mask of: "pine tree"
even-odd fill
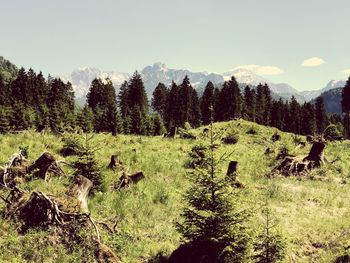
[[[271,117],[271,121],[270,125],[277,128],[281,130],[284,130],[285,124],[285,107],[283,102],[282,99],[277,100],[279,101],[273,101],[271,105],[271,111],[270,109]]]
[[[31,124],[29,119],[28,121],[26,109],[23,102],[17,102],[12,106],[12,110],[10,120],[10,124],[13,129],[17,131],[25,130],[25,129],[29,128],[32,123]]]
[[[212,125],[211,122],[210,131],[210,143],[207,145],[201,145],[198,147],[202,150],[203,161],[196,164],[195,169],[191,170],[189,177],[191,184],[184,197],[185,205],[181,215],[183,220],[177,223],[177,229],[186,243],[190,245],[195,244],[200,245],[201,242],[214,242],[215,246],[219,246],[220,250],[216,257],[215,262],[242,262],[247,254],[249,236],[246,228],[244,224],[249,217],[249,213],[239,208],[239,192],[231,188],[228,181],[228,177],[223,175],[219,166],[222,159],[217,158],[215,150],[217,145],[215,143]]]
[[[192,127],[199,127],[201,124],[201,115],[200,104],[197,92],[195,91],[197,90],[192,89],[192,93],[190,115],[190,120],[189,120]]]
[[[0,134],[4,134],[10,131],[10,113],[11,109],[8,107],[0,107]]]
[[[131,133],[139,135],[145,134],[147,133],[147,129],[145,121],[145,117],[142,113],[141,109],[137,106],[136,106],[132,109],[131,120]]]
[[[159,135],[163,135],[166,131],[163,121],[160,115],[156,112],[157,113],[154,113],[152,117],[153,123],[153,135],[155,136]]]
[[[321,135],[326,127],[328,121],[327,120],[327,116],[325,111],[323,98],[320,95],[316,100],[315,107],[316,121],[317,129],[317,133]]]
[[[342,100],[341,100],[343,116],[343,120],[344,126],[346,130],[347,134],[347,136],[350,136],[350,76],[347,81],[345,86],[342,91]]]
[[[265,206],[262,212],[265,218],[265,223],[263,229],[257,238],[256,242],[254,244],[254,254],[253,258],[254,262],[261,263],[272,263],[279,262],[283,260],[286,254],[286,243],[285,239],[277,229],[277,221],[273,218],[271,210],[268,206]]]
[[[159,83],[155,89],[153,93],[152,103],[152,107],[154,111],[158,112],[162,118],[164,118],[167,104],[167,99],[169,92],[169,91],[166,86],[162,83]]]
[[[167,126],[168,130],[173,127],[177,127],[181,126],[181,119],[180,106],[181,108],[180,101],[180,97],[179,88],[177,84],[173,81],[170,89],[169,96],[168,96],[166,109],[165,116],[166,128]]]
[[[243,116],[247,120],[255,122],[256,103],[256,96],[255,91],[248,86],[246,86],[244,92],[244,106],[245,104]]]
[[[93,113],[90,108],[89,108],[86,104],[83,109],[77,114],[77,120],[76,120],[78,127],[80,127],[85,133],[89,133],[93,131],[93,117],[94,119]]]
[[[96,147],[90,143],[94,136],[85,135],[85,140],[83,144],[79,145],[78,159],[73,162],[71,166],[75,169],[74,176],[82,175],[92,181],[93,185],[90,193],[93,194],[97,192],[103,190],[103,176],[95,158]]]
[[[4,80],[1,74],[0,77],[0,107],[9,106],[11,101],[10,100],[10,85],[7,85]]]
[[[138,107],[142,114],[144,114],[148,113],[148,102],[147,97],[142,79],[140,74],[136,71],[131,78],[128,84],[128,98],[130,103],[129,107],[131,108]]]
[[[301,128],[301,109],[300,104],[299,104],[294,96],[292,96],[291,101],[289,107],[289,117],[290,119],[285,123],[287,124],[286,128],[288,132],[292,132],[298,134],[300,134]]]
[[[301,109],[302,114],[301,130],[301,134],[306,135],[314,135],[316,132],[316,121],[315,110],[313,104],[309,103],[304,103]]]
[[[200,105],[201,111],[202,121],[204,125],[206,125],[210,123],[211,119],[211,114],[210,110],[211,106],[213,108],[215,103],[214,92],[215,89],[213,83],[210,81],[209,81],[206,86],[204,92],[200,101]]]

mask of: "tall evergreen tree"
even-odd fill
[[[201,112],[202,120],[203,124],[206,125],[210,123],[211,119],[211,113],[210,109],[213,108],[214,108],[215,105],[214,90],[215,89],[213,83],[210,81],[209,81],[206,86],[204,92],[200,101]]]
[[[130,104],[131,105],[129,105],[131,109],[137,107],[138,107],[142,114],[148,113],[148,102],[147,97],[142,79],[140,74],[136,71],[131,78],[128,84],[128,97]]]
[[[304,103],[301,109],[302,114],[301,130],[301,134],[306,135],[314,135],[316,132],[316,118],[314,106],[310,103]]]
[[[173,81],[170,90],[167,102],[165,117],[166,126],[168,129],[172,127],[177,127],[181,126],[181,116],[180,107],[181,109],[180,100],[180,94],[178,85]]]
[[[320,95],[317,99],[316,97],[315,109],[316,119],[317,132],[318,134],[322,134],[327,124],[327,117],[324,105],[324,103],[323,99]]]
[[[286,128],[288,132],[292,132],[298,134],[300,134],[301,128],[301,107],[294,96],[292,96],[291,101],[289,107],[289,117],[290,119],[286,122],[287,124]]]
[[[168,88],[162,83],[159,83],[155,89],[153,93],[152,103],[152,107],[154,111],[158,112],[162,118],[164,118],[167,104],[167,99],[169,92]]]
[[[342,91],[342,98],[341,102],[342,106],[343,118],[344,126],[347,133],[347,136],[350,136],[350,77],[349,77]]]
[[[248,86],[246,86],[244,90],[244,112],[243,114],[245,119],[255,122],[256,104],[256,95],[254,89],[252,89]]]

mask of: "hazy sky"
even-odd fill
[[[54,75],[65,74],[80,66],[91,66],[106,70],[114,70],[122,72],[132,72],[136,69],[140,70],[145,66],[159,61],[164,62],[171,68],[184,68],[194,71],[209,71],[221,73],[243,65],[247,65],[270,80],[277,82],[287,82],[299,90],[323,88],[330,79],[345,79],[350,73],[350,14],[350,0],[240,0],[139,0],[129,1],[49,0],[0,0],[0,54],[20,66],[29,67]]]

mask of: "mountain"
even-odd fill
[[[323,98],[326,112],[330,114],[341,114],[342,112],[341,106],[342,92],[343,87],[338,87],[340,88],[334,88],[326,91],[319,95]],[[313,99],[312,102],[315,103],[315,99]]]
[[[335,88],[344,87],[346,83],[346,81],[344,80],[331,80],[331,81],[327,83],[327,85],[323,88],[319,90],[305,91],[300,92],[301,95],[306,98],[307,101],[309,101],[319,96],[323,93],[329,90],[331,90]]]
[[[107,78],[107,77],[111,79],[115,86],[119,86],[126,80],[131,76],[127,73],[123,73],[114,71],[102,71],[96,68],[83,67],[73,71],[72,73],[67,76],[60,76],[65,81],[70,81],[74,89],[76,98],[80,100],[85,97],[88,92],[91,83],[94,78],[99,78],[103,79]]]
[[[144,82],[145,88],[148,95],[151,96],[154,89],[160,81],[161,82],[169,86],[173,80],[176,84],[181,84],[186,74],[189,78],[193,87],[200,92],[210,80],[215,84],[224,82],[224,79],[222,75],[214,73],[202,72],[192,72],[188,70],[178,69],[170,69],[163,63],[156,63],[151,66],[147,66],[141,71],[141,75]]]

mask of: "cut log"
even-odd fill
[[[165,136],[167,138],[175,138],[177,133],[177,127],[171,127],[169,131]]]
[[[50,153],[46,152],[40,156],[32,165],[28,167],[28,171],[31,172],[35,170],[38,170],[38,177],[46,181],[48,172],[52,173],[58,176],[63,176],[64,174],[63,170],[60,168],[56,162],[55,158]]]
[[[129,185],[138,183],[141,180],[145,178],[145,177],[142,171],[141,171],[134,174],[128,175],[124,172],[122,176],[120,177],[119,182],[116,188],[118,190],[125,187],[129,186]]]
[[[292,157],[288,156],[284,158],[282,162],[272,170],[271,175],[281,174],[285,176],[307,176],[311,170],[320,167],[324,162],[324,157],[323,153],[325,146],[325,144],[321,142],[315,142],[312,147],[309,153],[306,157]]]
[[[238,163],[237,161],[230,161],[227,171],[226,175],[230,177],[235,176],[237,175],[235,175],[237,171]]]
[[[115,170],[118,166],[122,164],[119,159],[117,155],[112,155],[111,158],[110,162],[108,166],[109,169]]]
[[[237,177],[238,175],[237,170],[238,166],[238,162],[236,161],[230,161],[227,171],[226,176],[227,176],[232,187],[239,188],[244,188],[244,184],[240,182],[238,178]]]

